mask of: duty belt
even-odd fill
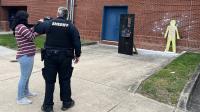
[[[54,54],[73,54],[73,50],[64,50],[50,49],[46,49],[46,53],[49,54],[47,53]]]

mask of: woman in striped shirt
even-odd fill
[[[21,73],[20,78],[18,85],[18,89],[17,104],[30,104],[33,102],[27,98],[31,96],[35,96],[38,94],[32,93],[29,90],[29,79],[32,72],[34,60],[34,57],[36,49],[35,45],[33,41],[38,34],[34,32],[33,33],[33,29],[29,29],[28,26],[28,13],[24,11],[18,11],[16,14],[15,20],[14,20],[12,29],[13,31],[13,33],[16,38],[18,49],[17,53],[16,58],[20,64]]]

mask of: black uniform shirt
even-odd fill
[[[42,22],[36,25],[34,29],[35,31],[36,32],[40,34],[47,34],[46,43],[45,41],[45,46],[59,48],[72,48],[76,51],[75,52],[76,57],[80,57],[81,53],[81,47],[80,36],[78,31],[76,27],[69,21],[68,21],[61,17],[59,17],[55,19]]]

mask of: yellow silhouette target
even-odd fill
[[[178,34],[178,29],[176,25],[176,21],[175,20],[171,20],[170,23],[170,24],[167,28],[166,33],[165,31],[165,36],[163,37],[167,38],[167,43],[165,51],[169,51],[169,49],[172,42],[172,50],[175,54],[176,52],[176,39],[180,39],[179,32]]]

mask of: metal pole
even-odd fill
[[[69,4],[70,8],[69,11],[70,15],[70,19],[72,22],[72,0],[70,0],[70,6]]]
[[[74,0],[72,0],[72,22],[73,24],[74,14]]]
[[[66,0],[66,7],[68,10],[68,15],[66,19],[69,20],[69,2],[70,1]]]
[[[68,8],[68,0],[66,0],[66,8]]]

